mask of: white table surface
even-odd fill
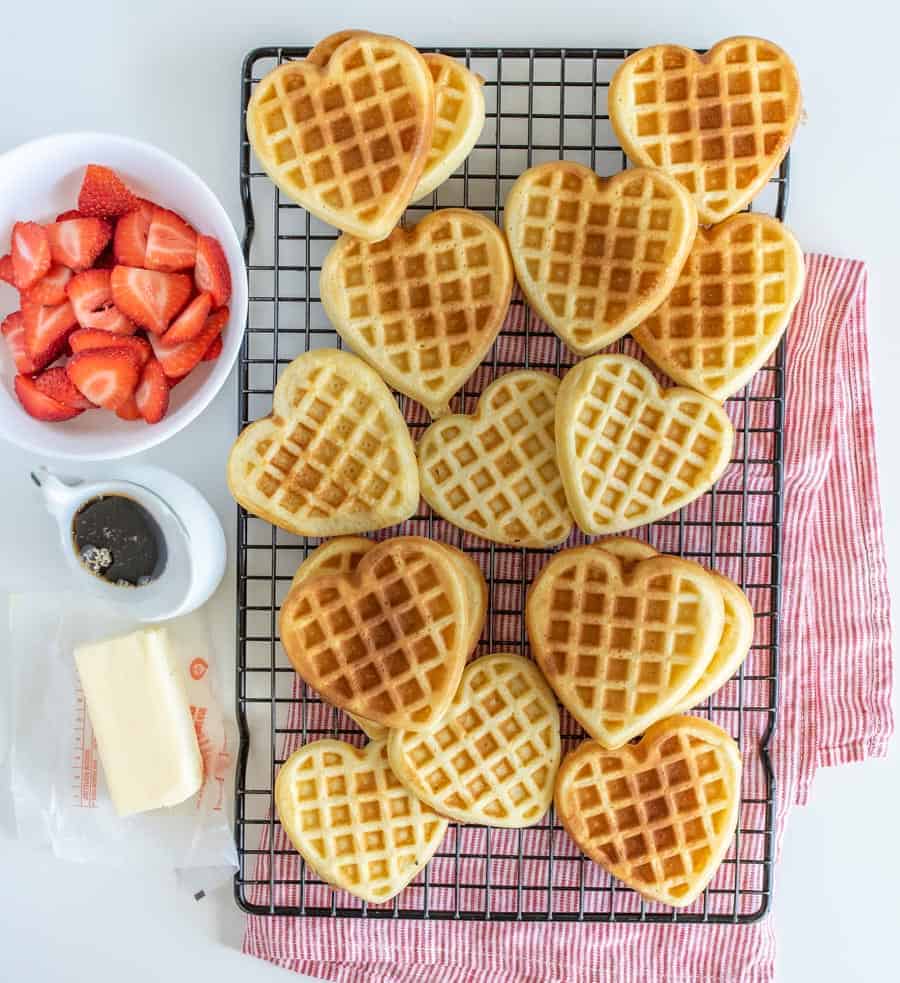
[[[642,45],[668,40],[701,47],[734,33],[768,36],[790,50],[800,68],[808,119],[795,138],[789,223],[805,248],[863,258],[869,262],[872,368],[889,556],[899,556],[900,516],[890,505],[900,496],[900,467],[892,458],[900,352],[895,289],[900,275],[900,206],[895,173],[900,154],[895,45],[900,19],[886,0],[708,3],[668,0],[623,3],[508,0],[446,6],[405,0],[378,5],[352,0],[336,5],[288,0],[155,0],[145,3],[54,0],[32,3],[5,3],[0,30],[0,152],[33,137],[69,129],[109,130],[149,140],[181,158],[205,177],[241,229],[237,173],[237,133],[240,61],[246,50],[263,43],[310,43],[340,27],[369,27],[413,41],[564,45]],[[199,903],[178,894],[166,871],[139,882],[120,873],[69,865],[27,850],[10,837],[8,807],[0,802],[0,979],[42,981],[144,981],[202,979],[215,981],[288,979],[278,970],[239,954],[243,920],[227,886]],[[792,815],[776,880],[775,908],[781,981],[874,981],[895,978],[900,860],[893,844],[900,805],[900,755],[819,774],[810,805]],[[0,456],[0,604],[5,611],[5,592],[66,586],[52,526],[26,476],[39,461],[17,448],[3,446]],[[234,434],[234,377],[198,422],[142,459],[174,470],[200,487],[223,518],[232,551],[229,576],[211,603],[230,675],[233,622],[233,506],[224,483],[224,461]],[[896,564],[890,577],[894,599],[900,585]]]

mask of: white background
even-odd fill
[[[69,129],[109,130],[149,140],[181,158],[207,180],[241,230],[237,172],[239,75],[242,55],[260,43],[310,43],[341,27],[365,27],[403,36],[415,43],[463,42],[557,45],[635,46],[668,41],[703,47],[736,32],[771,37],[792,53],[800,69],[808,118],[795,139],[789,223],[806,249],[864,258],[870,265],[872,370],[889,558],[900,556],[900,522],[893,503],[900,494],[900,466],[893,461],[900,348],[896,293],[900,270],[900,201],[895,180],[900,154],[896,37],[900,20],[889,0],[723,3],[664,0],[614,3],[515,0],[447,5],[417,1],[309,3],[297,0],[146,0],[141,4],[19,0],[2,4],[0,35],[0,152],[33,137]],[[275,980],[282,972],[238,954],[243,922],[226,887],[199,904],[178,894],[165,871],[145,881],[98,869],[80,869],[28,851],[10,838],[6,806],[0,807],[0,979],[117,981],[204,980]],[[878,981],[895,978],[900,862],[895,844],[900,802],[900,755],[819,774],[810,806],[792,814],[777,879],[775,910],[781,981]],[[4,445],[0,454],[0,610],[5,610],[4,592],[64,586],[54,531],[27,477],[37,461],[23,451]],[[234,509],[224,485],[224,461],[235,431],[234,379],[196,423],[142,460],[171,468],[201,488],[222,516],[233,552]],[[233,564],[212,604],[229,673],[232,657]],[[895,599],[899,582],[895,563],[891,579]]]

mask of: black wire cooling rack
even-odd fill
[[[775,722],[779,633],[784,386],[784,354],[782,345],[746,390],[727,402],[737,435],[732,465],[714,489],[676,515],[635,533],[660,549],[695,559],[732,577],[746,592],[755,610],[755,644],[737,677],[692,712],[715,720],[739,741],[744,758],[741,811],[736,837],[716,877],[695,905],[681,911],[646,902],[582,856],[551,813],[529,831],[452,826],[437,854],[415,881],[388,905],[370,905],[326,886],[299,860],[280,829],[273,807],[274,777],[288,750],[324,736],[337,736],[361,745],[366,739],[347,716],[328,707],[296,677],[279,645],[277,613],[297,566],[319,542],[291,536],[238,508],[237,645],[237,715],[240,731],[235,808],[235,830],[240,865],[234,883],[239,907],[252,914],[356,917],[546,921],[749,922],[765,914],[771,899],[775,789],[768,747]],[[484,78],[488,121],[463,170],[407,212],[408,223],[439,207],[461,206],[483,212],[499,223],[506,194],[519,173],[535,163],[566,157],[609,175],[628,165],[610,127],[605,103],[610,76],[633,49],[449,47],[427,48],[459,59]],[[279,63],[307,55],[308,46],[257,48],[244,58],[241,96],[240,183],[246,226],[244,245],[250,280],[250,317],[239,364],[238,427],[267,414],[278,375],[293,357],[312,348],[341,346],[322,309],[318,291],[318,271],[337,233],[282,196],[254,160],[244,129],[244,114],[255,83]],[[478,655],[500,650],[529,654],[523,616],[525,589],[551,552],[495,546],[437,519],[425,505],[402,531],[442,539],[466,550],[482,567],[490,589],[490,609]],[[484,363],[453,402],[454,410],[471,412],[483,387],[498,374],[525,366],[562,373],[575,359],[515,293],[506,327]],[[782,219],[788,202],[788,159],[752,206]],[[420,407],[398,396],[415,439],[428,422]],[[563,714],[564,752],[585,737],[577,725]],[[628,340],[618,347],[641,357]],[[577,533],[567,546],[585,540]]]

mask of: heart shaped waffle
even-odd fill
[[[619,354],[596,356],[576,364],[563,379],[557,401],[555,430],[559,463],[569,506],[579,528],[591,535],[618,532],[656,521],[697,498],[717,480],[730,460],[734,437],[733,427],[723,408],[710,398],[684,388],[662,390],[647,367],[632,358]]]
[[[281,607],[279,623],[281,641],[288,659],[300,676],[332,704],[383,726],[422,729],[441,716],[450,704],[462,673],[471,640],[465,587],[454,562],[443,546],[419,537],[399,537],[382,542],[365,554],[352,574],[321,574],[301,582],[291,590]]]
[[[515,181],[504,205],[504,225],[518,280],[532,307],[573,351],[581,355],[590,355],[621,337],[651,313],[672,289],[691,247],[697,227],[696,210],[689,195],[679,183],[660,171],[633,169],[604,180],[583,164],[556,160],[528,169]]]
[[[449,822],[406,791],[388,765],[385,742],[372,742],[360,749],[338,740],[319,740],[298,749],[283,764],[275,781],[275,806],[283,828],[309,867],[323,880],[368,902],[385,902],[399,893],[431,859],[443,840]]]
[[[632,332],[635,339],[660,368],[678,382],[721,401],[744,386],[773,353],[803,292],[804,266],[802,251],[794,236],[777,220],[758,213],[739,214],[708,230],[700,229],[690,254],[674,289],[660,307]]]
[[[246,123],[249,140],[260,163],[281,191],[319,218],[355,236],[374,242],[386,237],[400,219],[427,162],[431,146],[434,116],[433,84],[428,67],[415,48],[395,38],[366,34],[350,38],[336,49],[324,69],[304,60],[282,64],[259,81],[248,104]]]
[[[526,827],[538,822],[550,806],[560,755],[560,727],[556,700],[534,663],[518,655],[502,653],[481,657],[468,665],[447,713],[425,731],[392,730],[387,749],[392,769],[409,791],[442,814],[462,822],[504,827]]]
[[[651,723],[671,713],[695,687],[717,650],[725,625],[722,593],[711,575],[697,563],[661,554],[642,561],[630,568],[618,557],[592,545],[562,551],[552,558],[531,585],[526,602],[526,623],[533,656],[560,700],[591,736],[607,747],[618,747],[645,730]]]
[[[418,444],[420,483],[424,499],[442,516],[463,529],[499,543],[538,548],[559,544],[571,534],[572,522],[558,468],[554,432],[555,405],[560,381],[548,373],[525,370],[500,376],[483,391],[474,415],[453,415],[442,418],[425,431]]]
[[[631,160],[640,165],[662,168],[676,177],[694,197],[702,224],[717,223],[746,206],[764,185],[787,153],[801,110],[800,85],[795,66],[787,54],[773,43],[753,37],[733,37],[719,42],[704,55],[676,45],[658,45],[629,56],[612,77],[609,90],[609,118],[616,135]]]
[[[741,760],[737,744],[725,731],[706,720],[693,717],[672,717],[654,724],[639,743],[610,752],[594,741],[585,742],[566,756],[556,777],[555,804],[560,820],[580,849],[592,860],[647,899],[680,908],[691,904],[708,884],[728,850],[735,831],[740,808]]]
[[[233,497],[250,512],[297,535],[326,536],[378,529],[404,520],[414,513],[419,501],[418,477],[413,446],[407,426],[389,390],[373,370],[352,354],[322,348],[296,357],[283,371],[274,390],[272,414],[246,427],[234,444],[228,461],[228,484]]]
[[[502,232],[489,220],[466,209],[446,209],[432,213],[411,229],[396,228],[385,241],[371,244],[343,235],[328,253],[320,275],[320,290],[324,309],[338,333],[397,390],[421,402],[433,416],[447,411],[447,403],[480,363],[497,336],[509,305],[513,283],[513,269]]]

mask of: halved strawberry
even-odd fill
[[[14,274],[11,253],[0,257],[0,279],[11,285],[15,286]]]
[[[73,275],[71,269],[55,262],[50,268],[48,272],[30,288],[23,292],[23,299],[42,305],[54,305],[63,303],[67,300],[66,287]]]
[[[164,338],[166,344],[171,345],[190,340],[198,335],[205,325],[212,306],[212,295],[203,292],[191,301],[165,333]]]
[[[93,217],[70,219],[48,225],[46,229],[53,261],[60,263],[76,271],[88,269],[102,252],[112,234],[111,226],[104,220]]]
[[[204,361],[212,361],[217,359],[221,354],[223,347],[221,333],[214,338],[202,359]]]
[[[47,233],[42,226],[34,222],[17,222],[13,227],[11,241],[11,252],[14,282],[19,290],[26,290],[31,287],[47,273],[51,265],[51,252]]]
[[[115,413],[120,418],[129,421],[135,421],[141,419],[141,413],[133,395],[128,398],[116,408]]]
[[[117,334],[132,335],[137,327],[114,305],[110,283],[111,274],[108,270],[93,269],[77,274],[68,285],[67,292],[79,324],[84,328],[94,328],[108,331]]]
[[[66,221],[72,219],[78,219],[88,217],[76,209],[70,209],[57,215],[55,220],[57,223]]]
[[[197,233],[193,228],[174,212],[157,206],[154,211],[149,231],[144,265],[149,269],[170,272],[194,267],[197,247]]]
[[[201,361],[213,340],[220,331],[218,324],[208,319],[202,330],[193,339],[173,345],[167,344],[164,338],[149,337],[155,356],[160,362],[166,375],[171,378],[186,375]]]
[[[140,377],[140,365],[134,353],[122,347],[92,349],[76,353],[66,365],[66,371],[70,379],[80,392],[94,404],[114,410],[134,393]]]
[[[137,205],[137,198],[128,188],[115,171],[102,165],[88,164],[78,198],[78,209],[86,216],[113,217],[125,214],[133,210]]]
[[[65,406],[80,410],[94,408],[94,404],[87,399],[72,383],[63,366],[54,366],[46,370],[34,378],[35,385],[39,391],[52,398]]]
[[[119,265],[112,270],[110,282],[113,300],[117,308],[133,321],[156,334],[163,334],[173,318],[184,306],[191,294],[192,282],[188,275],[145,270]]]
[[[197,241],[196,261],[194,277],[199,291],[212,293],[214,307],[221,307],[228,303],[231,293],[231,279],[230,270],[224,253],[218,240],[211,236],[199,235]]]
[[[37,371],[53,362],[62,353],[68,336],[77,324],[77,320],[70,302],[52,306],[36,304],[23,300],[22,309],[24,320],[24,335],[26,350]]]
[[[154,424],[160,421],[165,415],[168,409],[169,401],[169,384],[161,364],[153,357],[148,361],[143,370],[141,378],[134,395],[135,401],[144,420],[149,424]]]
[[[116,347],[122,347],[132,352],[142,366],[148,361],[152,354],[152,350],[148,341],[143,336],[128,336],[97,329],[78,329],[70,335],[68,341],[73,353],[94,349]]]
[[[116,224],[113,246],[113,251],[118,264],[142,268],[145,264],[148,236],[155,206],[142,200],[136,209],[121,217]]]
[[[8,316],[0,326],[0,330],[8,343],[18,373],[26,375],[36,372],[36,367],[27,353],[25,342],[24,316],[19,310]]]
[[[24,375],[16,375],[14,382],[14,388],[17,396],[23,407],[29,415],[39,420],[51,422],[61,422],[72,418],[80,414],[83,410],[64,405],[39,390],[34,381]]]

